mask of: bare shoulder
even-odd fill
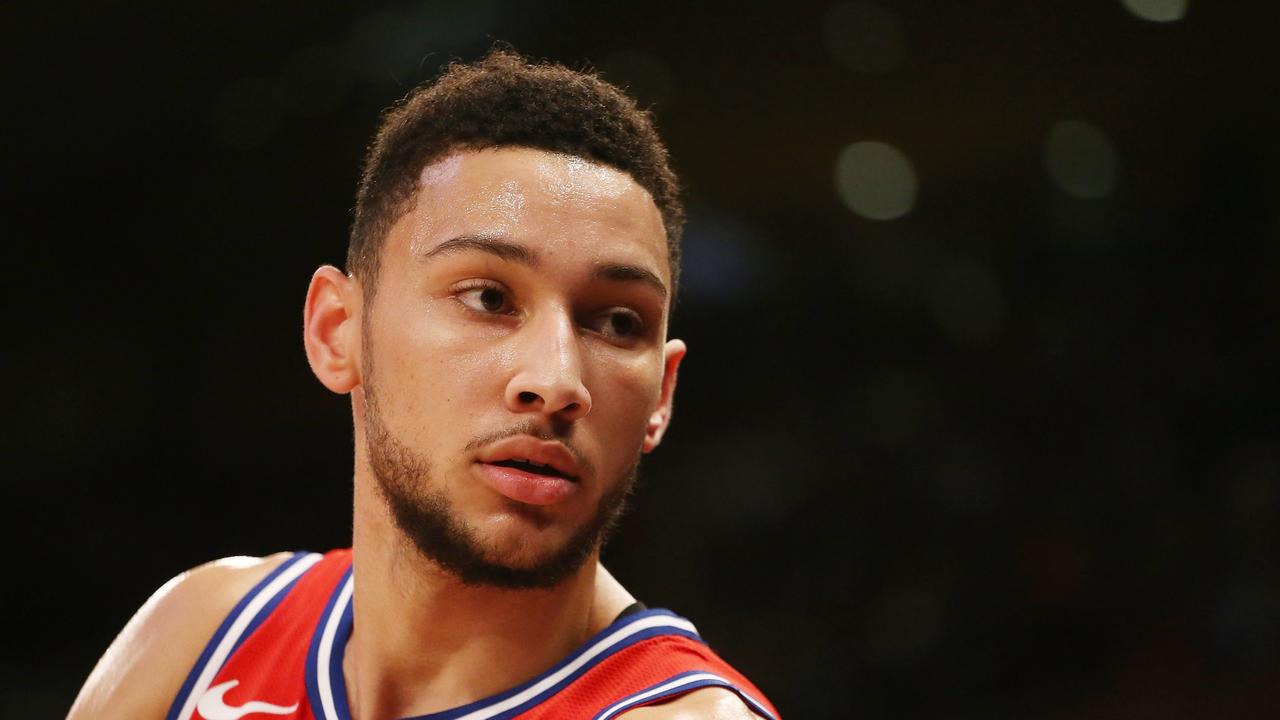
[[[717,687],[698,689],[669,702],[642,707],[624,714],[626,720],[760,720],[760,716],[754,712],[732,691]]]
[[[262,558],[234,557],[208,563],[175,577],[155,592],[130,620],[101,658],[83,686],[67,719],[163,718],[194,663],[218,627],[240,598],[292,554],[279,553]]]

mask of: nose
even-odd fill
[[[505,389],[504,400],[508,409],[517,413],[536,413],[564,422],[570,422],[586,415],[591,410],[591,396],[583,381],[583,367],[581,350],[575,324],[567,312],[548,312],[534,318],[520,330],[520,345],[516,350],[515,370]]]

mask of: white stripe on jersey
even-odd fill
[[[694,684],[698,687],[689,688],[688,692],[705,687],[721,687],[735,692],[759,715],[770,720],[774,720],[774,716],[757,700],[722,677],[707,672],[695,672],[690,674],[675,677],[620,700],[594,716],[593,720],[609,720],[619,714],[654,698],[668,695],[679,694],[681,688]]]
[[[461,716],[454,720],[487,720],[527,702],[562,683],[576,672],[615,646],[636,634],[654,628],[668,628],[696,635],[697,630],[693,623],[683,618],[662,614],[639,617],[601,639],[574,657],[563,666],[517,694]],[[327,618],[316,659],[316,677],[325,717],[320,720],[340,720],[333,701],[332,678],[329,671],[330,660],[337,628],[344,613],[351,600],[352,578],[348,582]]]
[[[316,658],[316,675],[318,688],[321,699],[321,710],[325,716],[319,720],[339,720],[330,677],[330,663],[336,631],[346,609],[352,599],[354,574],[348,576],[330,614],[326,619]]]
[[[296,561],[257,593],[235,619],[221,639],[205,664],[186,699],[178,716],[178,720],[189,720],[192,716],[199,698],[203,696],[220,670],[243,633],[263,607],[267,604],[294,580],[321,559],[321,555],[312,553]]]

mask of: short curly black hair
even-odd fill
[[[362,280],[368,294],[374,292],[383,241],[398,218],[411,209],[422,169],[456,150],[501,147],[528,147],[583,157],[627,173],[650,194],[664,221],[673,285],[677,282],[684,211],[679,195],[679,183],[670,166],[668,152],[657,132],[649,112],[638,107],[632,98],[591,71],[578,71],[551,62],[534,62],[510,50],[499,47],[474,64],[450,63],[438,78],[413,90],[385,115],[367,155],[359,184],[347,257],[347,270]]]

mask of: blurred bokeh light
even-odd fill
[[[835,184],[840,197],[848,208],[858,215],[875,220],[889,220],[901,217],[911,211],[915,203],[917,194],[917,178],[911,162],[903,152],[891,145],[878,141],[859,141],[845,147],[838,156],[835,168]]]
[[[1182,19],[1187,13],[1189,0],[1120,0],[1121,4],[1134,15],[1145,20],[1156,22],[1169,22]]]
[[[1118,171],[1118,161],[1112,143],[1100,129],[1090,124],[1072,120],[1057,122],[1050,130],[1045,143],[1044,157],[1048,173],[1058,188],[1069,195],[1084,199],[1104,198],[1115,190]]]

